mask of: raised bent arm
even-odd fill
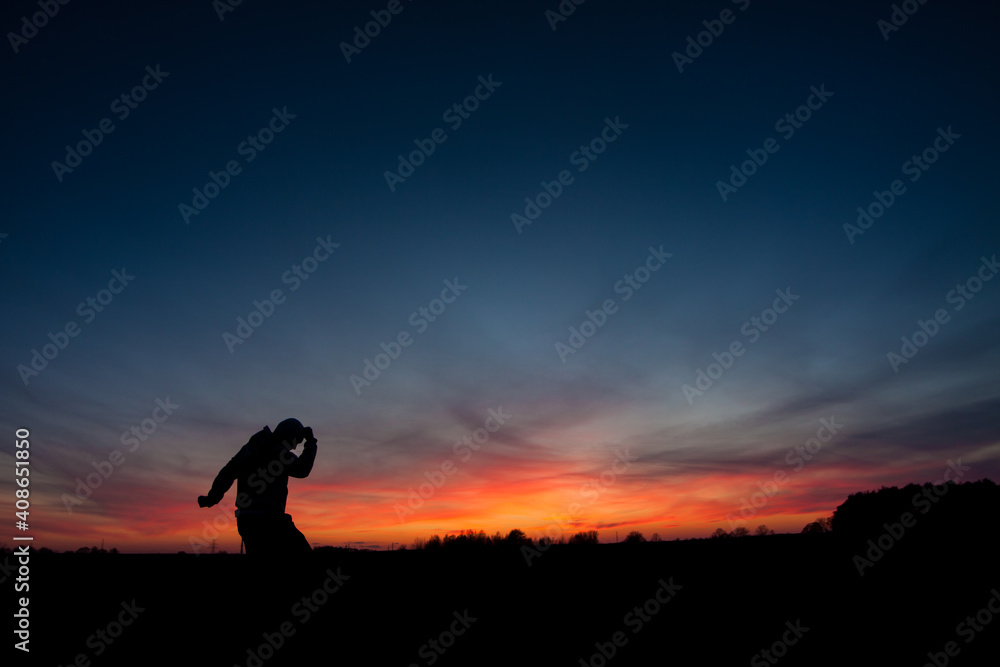
[[[304,442],[304,449],[302,455],[300,456],[287,467],[289,477],[303,478],[309,475],[314,464],[317,451],[317,441],[314,437]]]

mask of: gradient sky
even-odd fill
[[[5,150],[0,255],[6,318],[0,337],[0,427],[9,443],[18,427],[31,429],[31,530],[37,546],[68,549],[102,542],[123,551],[192,551],[217,521],[219,549],[239,550],[231,491],[216,509],[196,506],[217,472],[255,431],[293,415],[313,427],[320,444],[312,476],[290,482],[288,510],[312,543],[377,547],[465,529],[561,534],[596,528],[605,542],[634,529],[668,538],[700,537],[738,525],[796,532],[858,490],[939,480],[952,460],[971,468],[963,479],[1000,478],[1000,279],[977,283],[1000,250],[997,223],[997,5],[978,2],[926,3],[885,39],[877,23],[893,14],[890,3],[627,2],[588,1],[551,29],[548,2],[401,3],[402,11],[347,62],[342,48],[385,2],[244,2],[223,16],[208,0],[197,3],[69,3],[26,41],[3,46]],[[389,188],[385,174],[440,127],[447,136],[412,174]],[[203,210],[186,220],[179,208],[232,160],[240,170]],[[717,185],[771,137],[778,150],[724,200]],[[223,338],[278,288],[285,300],[238,346]],[[844,229],[898,178],[905,190],[862,235]],[[909,361],[894,368],[887,356],[938,312],[944,322]],[[106,118],[115,126],[70,173],[52,166]],[[18,370],[72,321],[77,332],[37,376]],[[368,386],[351,383],[403,331],[411,343]],[[511,220],[565,170],[563,190],[529,226]],[[443,113],[477,91],[481,78],[500,83],[456,129]],[[574,354],[557,349],[610,298],[614,310]],[[243,142],[271,123],[275,109],[295,115],[252,160]],[[954,137],[915,182],[905,163],[934,144],[940,130]],[[117,450],[120,464],[77,505],[65,500]],[[673,56],[707,27],[725,29],[679,72]],[[167,74],[124,119],[120,96],[149,79],[147,67]],[[293,270],[316,250],[319,238],[340,246],[296,287]],[[625,281],[659,248],[670,255],[626,301]],[[5,33],[21,31],[36,2],[7,2],[0,23]],[[168,400],[178,407],[142,441],[121,440]],[[625,125],[592,162],[575,153],[604,132],[609,119]],[[135,277],[98,312],[85,306],[121,271]],[[444,465],[451,473],[411,514],[398,511]],[[727,521],[762,485],[774,492],[745,524]],[[0,451],[0,493],[13,498],[13,446]],[[815,108],[791,136],[777,122],[811,100]],[[708,367],[738,340],[743,351],[722,374]],[[702,395],[684,394],[702,370],[717,376]],[[826,440],[808,462],[794,451],[819,435]],[[478,451],[453,445],[494,427]],[[798,297],[773,320],[777,289]],[[465,287],[440,313],[446,280]],[[489,410],[509,415],[497,429]],[[440,312],[421,324],[420,307]],[[832,93],[820,105],[811,88]]]

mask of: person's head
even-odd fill
[[[273,433],[277,441],[287,448],[290,451],[295,449],[304,439],[304,426],[299,420],[292,418],[284,420],[278,424]]]

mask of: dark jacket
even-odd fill
[[[219,502],[232,485],[233,481],[237,481],[237,507],[248,512],[285,513],[288,477],[303,478],[309,474],[314,464],[317,448],[315,441],[306,441],[303,453],[298,457],[282,445],[266,425],[261,431],[257,432],[221,470],[215,479],[208,495],[209,502],[213,505]]]

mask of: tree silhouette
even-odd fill
[[[535,541],[519,529],[514,529],[505,535],[498,530],[491,535],[487,535],[483,530],[461,530],[456,534],[446,534],[443,538],[438,535],[434,535],[427,539],[418,537],[414,539],[410,548],[421,550],[444,548],[450,549],[464,549],[473,548],[477,549],[517,547],[534,545]],[[552,539],[543,537],[538,540],[539,545],[553,544]],[[559,543],[564,543],[566,539],[562,539]]]
[[[755,535],[760,536],[771,535],[775,534],[773,530],[769,529],[766,525],[762,524],[763,525],[758,526],[754,533]]]
[[[460,531],[458,534],[449,534],[445,535],[442,542],[442,546],[451,549],[468,549],[473,548],[478,549],[485,548],[494,543],[482,530],[469,529]]]
[[[636,544],[646,542],[646,539],[643,534],[639,531],[634,530],[628,533],[624,541],[625,543],[630,544]]]
[[[512,529],[504,539],[507,544],[518,546],[529,544],[531,544],[531,539],[522,531],[518,529]]]
[[[589,531],[580,531],[573,535],[569,540],[569,544],[599,544],[599,536],[598,531],[594,530]]]
[[[716,539],[721,539],[730,537],[730,534],[726,530],[722,528],[718,528],[712,533],[711,538]]]
[[[732,531],[732,537],[745,537],[751,535],[748,529],[744,527],[738,527]]]
[[[831,532],[832,528],[832,517],[824,517],[810,523],[805,526],[801,532],[805,534],[818,534]]]

